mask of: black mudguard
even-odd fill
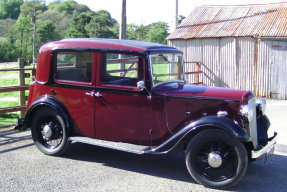
[[[33,113],[37,111],[37,109],[41,108],[42,107],[49,107],[55,110],[59,114],[62,116],[65,122],[67,128],[71,127],[72,124],[71,123],[70,117],[68,112],[64,105],[57,99],[51,96],[46,95],[39,98],[33,102],[27,111],[24,119],[19,119],[18,122],[20,123],[22,123],[15,127],[15,129],[20,129],[18,130],[22,131],[30,127],[33,115]]]
[[[154,148],[149,152],[152,153],[159,153],[159,154],[172,152],[177,151],[182,151],[182,147],[184,143],[188,140],[194,135],[200,131],[203,130],[210,128],[220,129],[225,131],[233,135],[238,139],[243,142],[247,142],[250,141],[250,137],[245,129],[241,127],[230,119],[221,117],[213,116],[207,116],[190,123],[178,132],[165,142],[159,146]]]

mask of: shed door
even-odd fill
[[[271,90],[271,98],[276,99],[287,99],[287,83],[286,85],[287,79],[287,42],[279,41],[273,41],[272,44],[272,54],[271,75],[271,86],[270,84]]]

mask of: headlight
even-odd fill
[[[240,114],[246,118],[247,118],[249,122],[252,120],[254,113],[254,108],[252,104],[248,104],[243,106],[242,106],[240,110]]]
[[[262,98],[258,99],[256,101],[256,107],[259,111],[260,112],[264,115],[266,108],[266,99]]]

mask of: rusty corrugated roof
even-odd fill
[[[180,24],[174,32],[169,35],[167,39],[181,39],[198,38],[221,37],[249,36],[270,37],[287,37],[287,3],[279,3],[277,4],[256,5],[228,6],[204,6],[195,8],[191,14]]]

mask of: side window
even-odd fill
[[[101,84],[113,85],[122,86],[127,86],[136,87],[138,81],[143,80],[143,57],[130,54],[114,53],[106,53],[102,61],[101,82]]]
[[[90,52],[59,52],[57,53],[56,64],[56,76],[55,76],[57,80],[69,81],[82,82],[91,82],[92,62],[92,53]]]

